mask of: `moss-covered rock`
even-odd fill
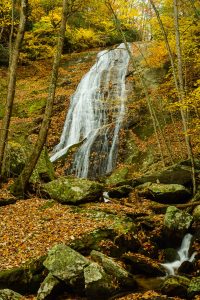
[[[52,297],[55,292],[56,288],[58,288],[60,285],[60,281],[50,273],[49,273],[42,283],[38,291],[36,300],[45,300],[49,298],[50,297]]]
[[[112,172],[111,176],[109,176],[106,180],[106,184],[110,186],[114,186],[125,185],[129,184],[129,179],[128,181],[127,177],[129,170],[127,166],[123,167],[118,168]]]
[[[106,299],[114,293],[115,293],[118,287],[118,283],[114,281],[112,277],[107,274],[106,273],[103,268],[96,263],[91,263],[89,266],[84,269],[84,273],[85,287],[86,296],[90,299]]]
[[[120,287],[125,288],[130,288],[132,289],[137,286],[136,282],[131,274],[129,273],[118,264],[114,261],[114,259],[109,257],[105,255],[100,252],[93,250],[90,255],[93,260],[97,262],[102,266],[106,273],[110,275],[115,278],[119,284]]]
[[[192,278],[192,279],[189,285],[188,289],[187,293],[188,291],[188,297],[191,298],[195,297],[195,296],[200,294],[200,277],[198,277],[194,278],[196,277]]]
[[[110,198],[118,198],[127,197],[129,194],[133,189],[131,186],[127,185],[122,185],[124,186],[115,187],[109,190],[108,194]]]
[[[51,162],[46,148],[42,151],[42,152],[38,161],[35,169],[30,179],[30,182],[34,184],[41,181],[42,182],[47,182],[51,181],[55,179],[55,175],[53,165]]]
[[[22,300],[23,298],[22,294],[21,296],[20,294],[8,289],[2,289],[4,290],[0,290],[0,299],[3,300],[20,300],[20,299]]]
[[[141,254],[133,253],[127,253],[122,256],[126,263],[128,263],[130,266],[131,270],[130,272],[134,274],[144,274],[154,276],[165,276],[165,272],[166,273],[163,267],[156,261],[152,259]]]
[[[28,152],[26,147],[22,146],[21,144],[14,141],[9,141],[7,147],[6,146],[5,160],[5,164],[3,172],[5,177],[17,177],[21,172],[24,167],[28,156]]]
[[[137,186],[137,188],[139,195],[143,196],[155,201],[162,203],[183,203],[188,200],[191,196],[191,195],[190,191],[183,186],[182,185],[174,184],[168,184],[154,183],[148,182],[141,185]]]
[[[177,233],[179,232],[182,234],[184,234],[189,228],[193,220],[193,218],[190,214],[185,211],[182,211],[177,208],[174,206],[169,206],[167,209],[164,219],[164,224],[168,231],[176,231]]]
[[[187,290],[190,283],[190,281],[188,278],[181,276],[170,276],[166,278],[161,287],[161,291],[165,294],[169,296],[176,296],[180,297],[187,298]]]
[[[27,162],[28,157],[29,157],[32,146],[31,145],[27,143],[22,145],[19,143],[15,141],[9,141],[9,142],[6,149],[5,164],[3,172],[5,177],[16,177],[20,174],[24,167]],[[53,166],[51,162],[50,161],[46,147],[42,152],[39,159],[35,169],[30,179],[30,182],[34,183],[42,181],[43,182],[47,182],[52,180],[55,178]]]
[[[90,261],[80,254],[71,248],[63,244],[58,244],[60,245],[56,245],[48,252],[48,256],[44,262],[44,266],[51,272],[51,274],[63,281],[73,286],[74,285],[79,281],[82,281],[83,277],[83,272],[84,268],[88,266],[90,263]]]
[[[68,177],[60,177],[59,179],[55,180],[43,185],[43,192],[53,199],[61,203],[76,204],[98,200],[102,194],[103,186],[97,182],[84,179]]]
[[[32,261],[20,267],[18,267],[6,270],[1,270],[0,273],[0,289],[4,289],[7,288],[11,289],[20,293],[35,292],[39,287],[41,282],[44,280],[45,276],[45,272],[43,264],[45,257],[40,257],[40,258]]]

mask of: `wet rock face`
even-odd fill
[[[84,202],[88,202],[98,200],[102,193],[103,186],[97,182],[91,181],[86,179],[82,179],[66,177],[62,177],[56,180],[55,180],[43,185],[43,193],[47,194],[48,195],[53,199],[57,201],[62,203],[75,204],[79,204]]]

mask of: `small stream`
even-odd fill
[[[172,262],[161,264],[166,270],[167,274],[170,275],[176,275],[177,273],[178,268],[180,267],[182,263],[186,261],[193,262],[196,254],[196,252],[194,252],[190,257],[189,255],[189,251],[191,243],[192,237],[192,235],[188,233],[184,236],[184,237],[182,241],[181,246],[177,253],[179,258],[179,259]]]

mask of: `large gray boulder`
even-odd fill
[[[55,290],[60,284],[60,281],[50,273],[49,273],[42,283],[38,291],[36,300],[43,300],[47,299],[52,296],[52,294]]]
[[[75,285],[78,281],[82,281],[84,268],[88,266],[91,262],[86,258],[74,250],[67,246],[63,244],[58,244],[53,247],[48,253],[48,255],[46,259],[43,264],[50,271],[52,275],[65,282],[71,285]]]
[[[167,209],[164,219],[164,224],[167,229],[172,232],[176,232],[185,233],[189,228],[193,220],[193,217],[188,213],[179,209],[174,206],[169,206]]]
[[[59,179],[55,180],[43,185],[43,192],[53,199],[61,203],[76,204],[98,200],[102,193],[103,186],[99,183],[94,181],[87,180],[87,179],[67,177],[60,177]]]
[[[1,290],[0,291],[0,300],[22,300],[23,298],[22,294],[21,296],[20,294],[8,289],[3,289]]]
[[[88,266],[84,270],[85,290],[87,298],[92,299],[106,299],[111,295],[117,291],[118,285],[117,281],[115,282],[112,277],[105,272],[103,268],[96,263],[92,263]]]
[[[154,183],[148,182],[143,184],[136,187],[140,196],[143,196],[155,201],[162,203],[172,203],[170,204],[177,203],[183,203],[187,201],[192,196],[189,190],[184,187],[184,186],[177,184],[170,184]]]
[[[121,287],[123,288],[124,287],[133,289],[137,285],[135,280],[134,280],[133,276],[118,264],[111,258],[105,255],[100,252],[93,250],[90,255],[92,259],[100,264],[106,272],[108,274],[115,278],[117,278],[116,279]]]

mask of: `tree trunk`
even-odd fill
[[[28,0],[21,0],[21,1],[20,24],[18,30],[16,39],[14,44],[12,53],[11,58],[10,56],[11,61],[9,64],[9,70],[8,89],[6,102],[5,107],[5,112],[2,124],[2,128],[0,130],[1,135],[0,144],[0,176],[2,172],[2,166],[4,158],[5,147],[7,142],[11,116],[12,115],[12,111],[15,94],[16,80],[16,74],[18,62],[19,55],[19,51],[23,40],[25,30],[25,26],[27,18],[27,12]]]
[[[43,120],[37,140],[33,150],[22,172],[15,182],[12,188],[13,193],[19,196],[24,194],[25,191],[30,178],[39,158],[43,148],[46,141],[48,131],[51,119],[55,94],[59,68],[60,64],[63,46],[66,28],[67,16],[67,4],[68,0],[63,0],[63,6],[62,17],[59,35],[58,34],[57,48],[54,59],[53,67],[52,71],[51,80],[45,111]]]

